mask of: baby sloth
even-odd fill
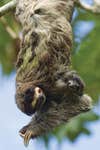
[[[16,15],[18,19],[22,25],[23,31],[23,38],[21,44],[20,51],[17,60],[17,65],[16,88],[16,103],[19,109],[26,114],[32,116],[31,122],[20,130],[20,135],[23,137],[25,145],[28,145],[30,139],[40,136],[45,133],[60,125],[61,124],[65,123],[70,119],[75,116],[84,112],[87,112],[91,107],[91,98],[84,93],[84,84],[80,77],[75,72],[70,70],[70,53],[72,46],[72,29],[70,23],[74,6],[74,0],[17,0]]]

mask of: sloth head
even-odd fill
[[[21,82],[21,84],[17,86],[16,103],[18,107],[20,110],[28,115],[32,115],[36,111],[40,110],[46,99],[44,94],[41,88],[33,86],[31,83],[24,83],[22,84]]]
[[[53,27],[61,26],[61,27],[58,28],[62,28],[62,24],[63,24],[63,30],[64,28],[64,23],[66,26],[67,19],[67,15],[66,10],[68,13],[68,9],[66,9],[68,2],[65,1],[67,0],[30,0],[29,2],[25,3],[25,6],[20,4],[21,2],[21,0],[19,2],[19,7],[17,7],[16,11],[16,15],[19,19],[22,25],[25,27],[25,24],[27,28],[31,28],[33,29],[40,30],[40,32],[44,32],[44,30],[49,30]]]

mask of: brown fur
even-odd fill
[[[17,0],[16,16],[17,16],[23,28],[23,37],[20,52],[18,58],[17,65],[16,88],[16,102],[19,109],[28,115],[33,115],[30,123],[19,131],[24,140],[24,143],[27,145],[30,139],[39,136],[48,131],[63,123],[67,122],[71,118],[83,112],[90,110],[91,106],[91,98],[84,94],[84,83],[76,73],[70,70],[70,66],[71,62],[70,57],[70,53],[72,45],[72,29],[70,23],[74,6],[74,0]],[[36,87],[39,87],[43,91],[42,96],[35,99],[36,103],[33,105],[35,94],[34,92]],[[41,99],[41,107],[37,107],[38,103]],[[43,98],[46,97],[46,100]]]

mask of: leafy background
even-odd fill
[[[82,134],[90,135],[91,134],[91,130],[88,126],[89,123],[94,123],[100,119],[100,116],[97,110],[97,107],[99,103],[100,87],[100,35],[100,15],[95,15],[85,11],[76,8],[73,18],[72,24],[74,37],[73,38],[74,42],[72,52],[72,63],[73,69],[77,70],[77,71],[86,83],[86,91],[93,99],[93,104],[94,106],[91,112],[81,115],[75,118],[69,123],[66,125],[61,126],[57,128],[51,133],[47,135],[40,139],[44,141],[47,147],[49,142],[52,137],[56,137],[58,139],[59,143],[65,138],[69,139],[72,143],[73,142]],[[8,76],[8,77],[13,73],[11,72],[15,72],[15,67],[16,57],[18,53],[19,47],[19,42],[18,38],[13,39],[6,30],[5,26],[1,19],[0,24],[0,64],[2,69],[1,72],[4,76]],[[17,37],[19,36],[21,31],[20,26],[15,20],[15,16],[10,13],[9,14],[5,16],[6,24],[16,33]],[[9,0],[5,0],[0,2],[1,6]]]

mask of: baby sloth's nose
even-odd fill
[[[83,95],[83,91],[84,87],[81,83],[82,82],[78,82],[75,80],[69,80],[68,82],[68,86],[70,89],[72,91],[78,95],[81,96]]]

